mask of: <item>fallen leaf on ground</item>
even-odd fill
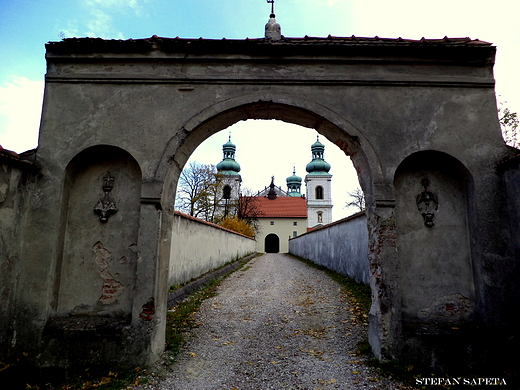
[[[337,382],[338,381],[334,379],[328,380],[322,380],[324,379],[320,380],[320,378],[318,381],[319,383],[324,385],[333,384]]]
[[[232,345],[236,344],[236,340],[235,342],[226,342],[222,343],[223,347],[225,345]]]

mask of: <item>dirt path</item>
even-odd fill
[[[288,256],[279,254],[266,254],[253,260],[244,269],[234,273],[222,283],[216,296],[205,301],[197,315],[197,321],[201,323],[200,327],[193,330],[193,335],[174,365],[169,377],[159,383],[135,388],[172,389],[190,390],[217,389],[397,389],[400,385],[378,378],[374,372],[363,365],[355,353],[356,345],[366,332],[366,325],[359,324],[349,311],[347,301],[339,285],[322,272],[312,268]]]

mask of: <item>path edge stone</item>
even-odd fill
[[[254,253],[239,259],[224,267],[210,272],[204,275],[198,279],[168,294],[167,303],[167,307],[169,308],[184,300],[187,296],[203,287],[205,283],[213,279],[217,279],[228,274],[244,265],[248,261],[259,255],[259,253]]]

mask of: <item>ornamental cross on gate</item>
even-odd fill
[[[107,172],[107,175],[103,177],[103,184],[102,188],[104,193],[104,197],[97,202],[95,206],[93,211],[98,215],[101,222],[103,223],[107,222],[110,215],[115,214],[118,210],[114,202],[110,200],[109,196],[109,192],[112,190],[115,178],[111,176],[109,172]]]
[[[416,202],[418,210],[420,211],[423,217],[425,226],[431,229],[434,225],[434,218],[435,214],[438,210],[439,205],[437,195],[427,189],[429,188],[430,182],[428,178],[423,178],[420,182],[424,189],[425,190],[416,196]]]
[[[274,1],[276,0],[266,0],[268,4],[269,2],[271,5],[271,15],[275,15],[274,14]],[[271,16],[273,17],[275,16]]]

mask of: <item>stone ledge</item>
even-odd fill
[[[178,289],[173,292],[168,294],[167,303],[167,307],[171,307],[180,302],[190,294],[195,291],[200,289],[204,284],[213,279],[216,279],[223,276],[240,267],[242,261],[251,259],[258,255],[255,253],[250,255],[236,261],[222,268],[215,271],[211,272],[181,288]]]

